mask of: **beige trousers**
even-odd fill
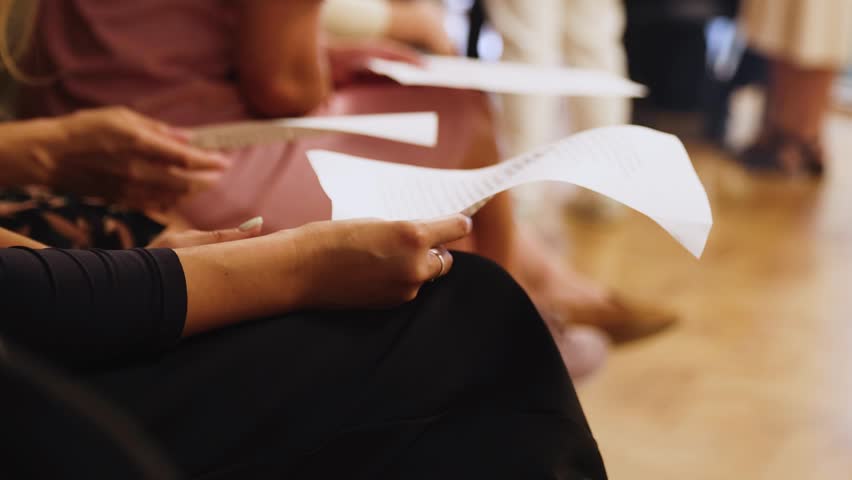
[[[504,40],[504,59],[546,65],[566,65],[603,70],[622,75],[626,75],[626,62],[622,39],[625,21],[622,0],[485,0],[489,18]],[[514,153],[536,147],[566,133],[568,129],[563,115],[564,103],[559,98],[506,95],[502,99],[504,113],[502,117],[509,150]],[[630,105],[628,100],[615,98],[571,98],[567,101],[570,111],[570,125],[572,130],[579,130],[629,122]]]
[[[742,25],[752,46],[759,51],[771,57],[784,59],[797,65],[802,68],[812,68],[838,70],[848,65],[852,51],[852,0],[747,0],[742,3],[741,12]]]

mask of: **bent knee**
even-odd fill
[[[443,391],[449,398],[463,391],[491,404],[545,410],[559,410],[568,404],[573,391],[559,352],[545,324],[525,292],[505,270],[489,260],[475,255],[454,252],[455,262],[451,272],[432,285],[424,287],[424,295],[418,299],[417,314],[407,333],[407,339],[418,346],[418,362],[428,365],[428,369],[422,369],[420,378],[427,390]],[[497,390],[500,394],[484,393]]]
[[[525,292],[509,273],[494,261],[472,253],[452,251],[454,261],[452,270],[437,283],[447,283],[452,284],[452,288],[463,288],[473,297],[494,300],[494,293],[499,291],[506,295],[505,300],[513,302],[520,301],[530,301]]]
[[[527,363],[541,361],[551,361],[559,356],[551,336],[533,303],[519,284],[500,266],[488,259],[470,253],[454,252],[454,264],[452,270],[433,285],[425,287],[424,295],[434,300],[435,305],[427,308],[440,308],[442,312],[430,316],[448,333],[460,341],[465,341],[478,346],[480,352],[498,357],[499,363],[513,357],[512,362]]]

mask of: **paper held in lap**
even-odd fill
[[[613,126],[586,131],[490,167],[471,170],[444,170],[381,162],[323,150],[311,150],[307,154],[323,189],[332,201],[332,219],[374,217],[389,220],[410,220],[431,218],[462,212],[470,215],[497,193],[525,183],[541,181],[558,181],[572,183],[604,194],[648,216],[661,226],[697,258],[701,256],[712,225],[712,215],[706,193],[681,142],[674,136],[640,126]]]
[[[260,121],[253,121],[214,125],[193,129],[191,143],[199,147],[219,149],[234,148],[264,143],[289,141],[318,133],[332,132],[357,134],[428,147],[433,147],[437,144],[438,126],[438,117],[436,112],[414,112],[408,113],[305,117]]]
[[[433,56],[423,56],[424,65],[420,66],[407,63],[374,58],[368,63],[368,68],[375,73],[387,76],[404,85],[419,85],[478,90],[497,93],[578,96],[640,97],[645,95],[646,90],[644,86],[608,72],[568,67],[543,66],[512,62],[488,62],[459,57]]]

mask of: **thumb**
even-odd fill
[[[462,238],[468,235],[472,229],[472,223],[469,217],[459,214],[452,215],[428,220],[424,220],[419,222],[426,232],[429,241],[429,245],[434,246],[445,244]]]

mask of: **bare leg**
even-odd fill
[[[805,69],[783,60],[774,60],[772,64],[772,81],[770,93],[770,102],[769,123],[786,132],[794,135],[804,141],[818,141],[822,129],[825,116],[829,106],[831,87],[837,73],[834,69]]]
[[[820,175],[823,170],[823,158],[821,144],[821,133],[830,102],[831,87],[837,73],[834,69],[805,68],[781,59],[773,59],[771,63],[771,76],[768,95],[768,108],[761,134],[757,142],[744,153],[744,161],[746,165],[757,169],[776,170],[792,175],[803,174]]]

